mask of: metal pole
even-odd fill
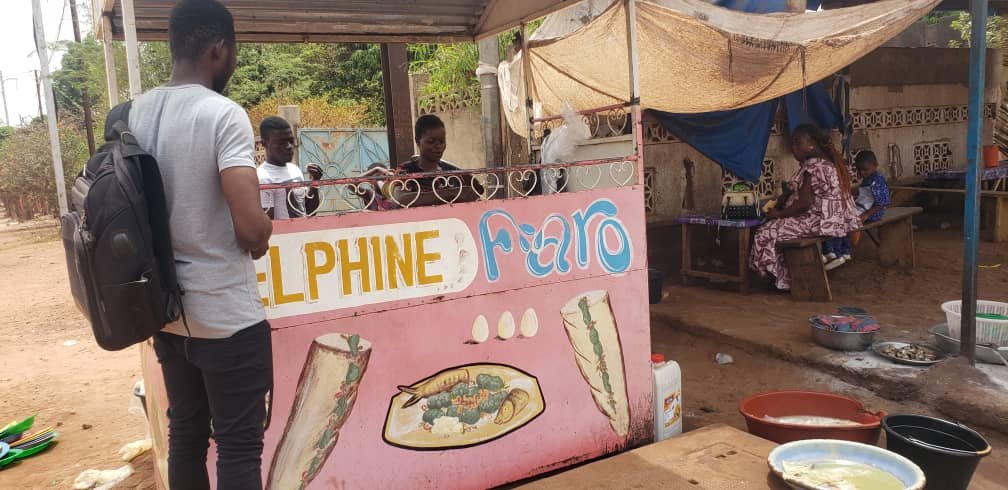
[[[108,16],[102,15],[101,19],[102,25],[102,42],[104,50],[105,66],[109,105],[110,108],[119,104],[119,93],[115,60],[115,52],[112,37],[112,31],[111,22]]]
[[[121,0],[123,27],[126,47],[127,69],[129,81],[130,98],[137,98],[142,92],[140,72],[137,35],[136,30],[136,24],[133,0]]]
[[[89,151],[89,155],[95,154],[95,145],[92,116],[90,100],[85,77],[82,81],[81,96],[82,110],[84,114],[84,121]],[[81,39],[76,0],[70,0],[70,6],[75,42],[81,44]]]
[[[626,32],[627,38],[629,86],[630,90],[629,99],[632,119],[631,123],[633,139],[635,147],[635,153],[638,157],[637,166],[638,184],[643,184],[643,173],[644,169],[642,137],[640,130],[641,113],[640,108],[640,85],[639,62],[638,39],[636,21],[636,0],[625,0],[626,12]]]
[[[61,215],[67,214],[68,210],[67,197],[65,187],[65,182],[55,108],[49,70],[49,61],[40,4],[40,0],[32,0],[35,37],[42,75],[42,82],[45,88],[48,128],[59,207]]]
[[[4,111],[4,121],[7,126],[11,126],[9,117],[8,108],[5,90],[5,80],[3,77],[2,71],[0,71],[0,96],[2,96]]]
[[[523,82],[525,101],[527,128],[527,142],[529,157],[529,164],[534,164],[533,144],[534,130],[534,112],[531,83],[532,83],[531,64],[528,40],[528,31],[526,22],[522,22],[520,28],[521,35],[523,78]]]
[[[502,165],[503,156],[501,127],[500,96],[496,73],[486,73],[479,76],[479,80],[481,92],[481,113],[484,166],[489,168]],[[480,64],[490,66],[497,67],[500,61],[498,36],[491,36],[478,42],[478,51]]]
[[[968,163],[967,167],[964,220],[964,250],[961,317],[961,355],[966,357],[971,365],[975,365],[978,242],[979,234],[979,197],[980,181],[979,164],[984,112],[986,36],[986,29],[988,4],[987,0],[971,0],[971,33],[969,79],[969,98],[967,156]]]

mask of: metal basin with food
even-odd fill
[[[850,488],[871,488],[905,490],[920,490],[924,488],[925,476],[921,468],[907,458],[888,450],[871,445],[839,440],[804,440],[784,444],[774,449],[768,457],[768,464],[772,472],[794,489],[820,490],[839,487],[820,482],[824,480],[834,481],[838,477],[844,479]]]
[[[936,345],[946,354],[952,356],[958,356],[960,352],[960,343],[959,339],[951,336],[949,330],[947,323],[942,323],[931,328],[929,331],[934,336]],[[1000,365],[1008,365],[1008,346],[998,346],[991,344],[977,344],[975,348],[976,359],[982,362]]]
[[[867,349],[872,345],[876,331],[860,332],[849,332],[830,330],[810,322],[810,326],[812,337],[815,343],[827,348],[844,351],[862,351]]]
[[[777,391],[755,394],[741,401],[738,409],[746,421],[748,431],[756,436],[779,443],[805,439],[839,439],[873,444],[877,443],[881,428],[881,420],[887,414],[883,411],[870,413],[859,400],[835,394],[804,391]]]
[[[881,342],[873,345],[872,349],[876,354],[893,362],[910,365],[921,366],[930,366],[947,358],[943,353],[937,350],[923,345],[900,342]]]

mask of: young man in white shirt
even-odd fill
[[[260,125],[260,137],[266,153],[265,162],[258,167],[257,172],[260,184],[284,184],[304,181],[303,175],[299,167],[291,162],[293,158],[295,137],[289,123],[281,117],[272,116],[264,119]],[[261,206],[272,219],[288,219],[305,215],[305,187],[288,189],[282,188],[261,191]]]
[[[262,488],[261,465],[267,398],[273,383],[271,335],[259,293],[253,260],[266,254],[273,223],[261,212],[254,154],[254,137],[249,117],[242,107],[220,94],[236,69],[237,48],[233,17],[217,0],[182,0],[171,11],[168,30],[172,60],[171,81],[134,99],[128,122],[141,147],[157,159],[164,184],[178,280],[185,292],[183,298],[185,321],[168,325],[153,337],[153,348],[161,365],[168,401],[168,481],[172,489],[206,490],[210,488],[206,460],[210,436],[216,441],[218,490]]]

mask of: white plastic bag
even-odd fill
[[[77,490],[110,490],[128,478],[134,473],[134,468],[128,464],[115,470],[102,470],[88,469],[79,474],[72,487]]]
[[[588,140],[591,136],[590,129],[581,116],[569,104],[565,104],[564,109],[561,114],[564,121],[563,125],[551,132],[544,140],[541,151],[541,160],[543,164],[562,163],[572,161],[578,145]],[[552,194],[557,192],[559,172],[548,169],[542,169],[540,173],[543,194]]]

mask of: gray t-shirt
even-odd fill
[[[129,117],[129,125],[140,145],[157,159],[164,182],[178,278],[184,290],[183,303],[192,336],[200,338],[226,338],[263,320],[265,316],[259,292],[253,261],[249,253],[239,248],[228,204],[222,192],[220,172],[230,167],[243,166],[255,168],[253,131],[247,114],[238,104],[199,84],[156,88],[135,99]],[[166,332],[186,336],[186,330],[180,321],[165,327]]]

